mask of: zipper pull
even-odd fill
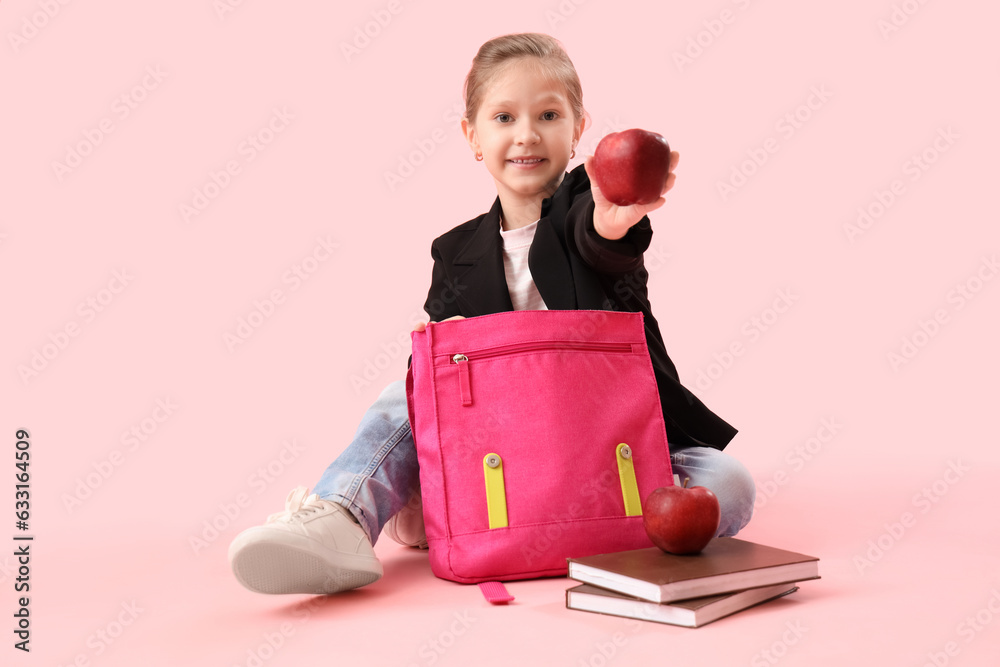
[[[454,354],[451,360],[458,365],[459,373],[459,380],[461,397],[463,406],[468,406],[472,404],[471,389],[468,367],[468,357],[463,354]]]

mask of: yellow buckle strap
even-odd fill
[[[496,528],[507,527],[508,523],[502,460],[497,453],[488,453],[483,460],[483,465],[489,522],[490,529]]]
[[[641,500],[637,485],[631,448],[625,443],[619,443],[616,448],[616,456],[626,516],[642,516]]]

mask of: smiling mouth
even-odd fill
[[[543,161],[543,158],[532,158],[530,159],[512,159],[507,161],[515,164],[534,164]]]

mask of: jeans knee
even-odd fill
[[[721,520],[718,535],[729,537],[734,536],[748,524],[752,517],[755,503],[756,489],[753,479],[746,470],[733,474],[729,489],[731,494]]]
[[[384,415],[385,419],[395,422],[408,422],[408,403],[405,386],[405,381],[399,380],[391,383],[385,387],[371,407],[371,411]]]
[[[741,504],[746,504],[752,509],[755,501],[756,493],[756,487],[754,479],[748,469],[740,462],[732,458],[732,463],[731,470],[728,471],[730,478],[732,493],[740,499]]]
[[[389,398],[398,398],[401,396],[405,401],[406,391],[406,387],[405,380],[397,380],[390,383],[383,389],[382,396]]]

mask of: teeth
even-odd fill
[[[542,160],[540,159],[535,158],[537,159],[532,159],[524,160],[518,159],[512,160],[510,161],[517,164],[532,163],[540,162]]]

